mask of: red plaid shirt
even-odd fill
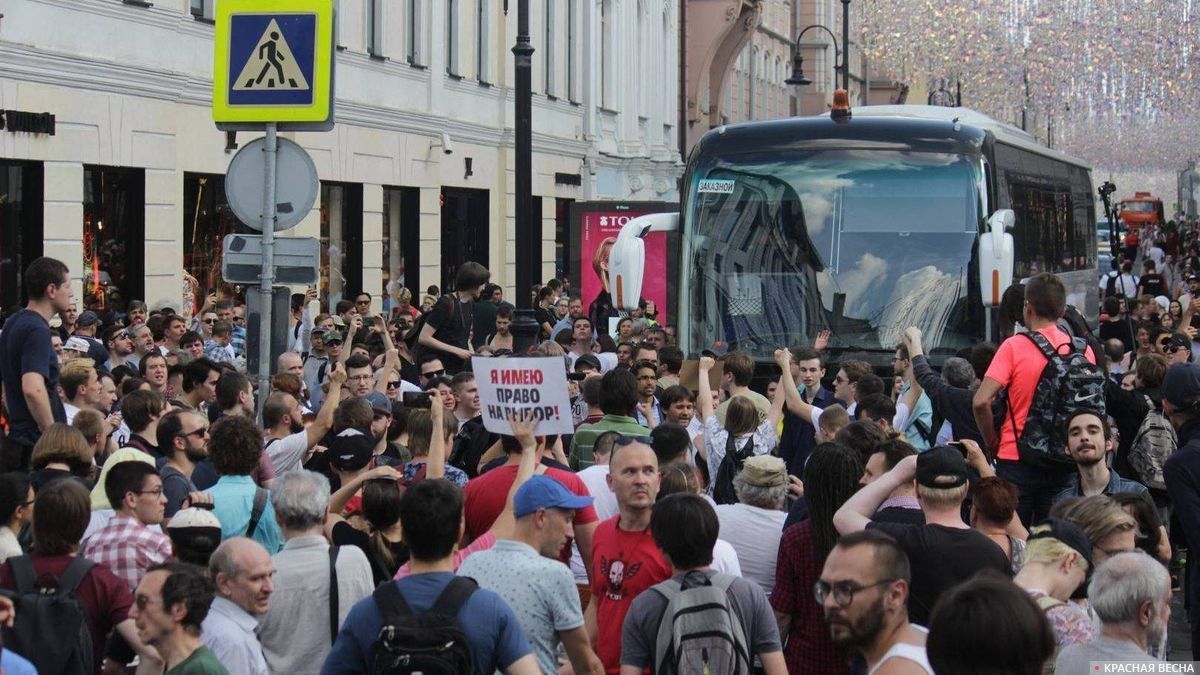
[[[785,529],[778,549],[775,586],[768,600],[775,611],[791,615],[789,634],[781,636],[785,642],[784,654],[789,674],[818,673],[833,675],[849,674],[848,652],[833,645],[822,608],[813,597],[813,588],[821,573],[824,561],[819,558],[810,520],[805,520]]]
[[[165,562],[172,557],[172,548],[170,540],[166,535],[152,530],[132,517],[118,514],[113,516],[107,525],[90,537],[84,544],[82,556],[97,563],[105,565],[132,590],[136,588],[147,569],[153,565]]]

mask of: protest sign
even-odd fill
[[[529,410],[538,422],[536,429],[537,435],[574,433],[574,426],[564,361],[561,357],[510,358],[494,358],[472,357],[471,365],[479,395],[485,429],[493,433],[512,434],[508,418]]]

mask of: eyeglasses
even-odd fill
[[[422,373],[422,377],[428,378],[437,377],[445,374],[444,368],[439,370],[431,371],[426,373]]]
[[[840,607],[848,607],[852,602],[856,593],[866,589],[894,582],[896,578],[892,578],[865,585],[858,585],[851,581],[842,581],[831,584],[820,579],[813,586],[813,596],[818,604],[824,605],[825,600],[831,593],[835,603]]]
[[[367,300],[356,300],[355,303],[357,305],[367,305],[371,304],[369,299]]]
[[[209,432],[209,427],[205,426],[190,432],[181,433],[179,437],[187,438],[185,437],[195,436],[200,437],[207,436]]]
[[[163,489],[160,485],[159,487],[153,490],[145,490],[137,491],[136,494],[141,495],[149,494],[158,497],[163,495]]]
[[[652,439],[648,436],[628,436],[622,435],[613,440],[614,445],[624,447],[636,443],[647,445],[652,445]]]
[[[390,381],[385,384],[388,389],[395,389],[401,386],[401,381]]]

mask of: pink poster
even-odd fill
[[[580,211],[579,274],[584,308],[586,313],[601,291],[609,291],[607,277],[609,252],[623,225],[633,218],[650,213],[657,213],[666,210],[662,208],[639,209],[629,208],[620,208],[616,203],[607,208],[601,205]],[[666,322],[667,312],[667,233],[653,233],[645,236],[645,270],[643,278],[642,297],[655,303],[660,324]],[[607,328],[597,326],[601,331]]]

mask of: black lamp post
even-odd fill
[[[806,32],[813,29],[820,29],[830,36],[835,52],[835,71],[841,71],[843,75],[843,88],[847,88],[848,70],[844,61],[845,52],[838,49],[836,37],[826,26],[815,24],[806,27],[800,31],[793,46],[793,71],[791,76],[784,81],[787,85],[804,86],[812,84],[811,80],[807,78],[803,70],[803,57],[801,53],[800,41]]]
[[[849,47],[849,9],[851,0],[841,0],[843,12],[842,27],[842,46],[839,54],[836,37],[827,27],[817,24],[808,26],[801,30],[797,37],[793,46],[793,73],[785,82],[790,85],[806,86],[812,83],[803,73],[803,59],[800,53],[800,40],[807,31],[814,28],[824,30],[830,37],[833,43],[835,51],[835,70],[841,70],[842,89],[849,93],[849,67],[848,63]]]
[[[532,170],[532,130],[531,125],[532,103],[532,56],[534,52],[530,39],[529,0],[518,0],[516,43],[512,49],[515,67],[515,199],[516,232],[515,249],[516,286],[516,315],[511,329],[514,339],[514,353],[525,354],[536,342],[538,327],[534,315],[530,290],[536,281],[535,269],[540,267],[540,242],[533,219]]]

